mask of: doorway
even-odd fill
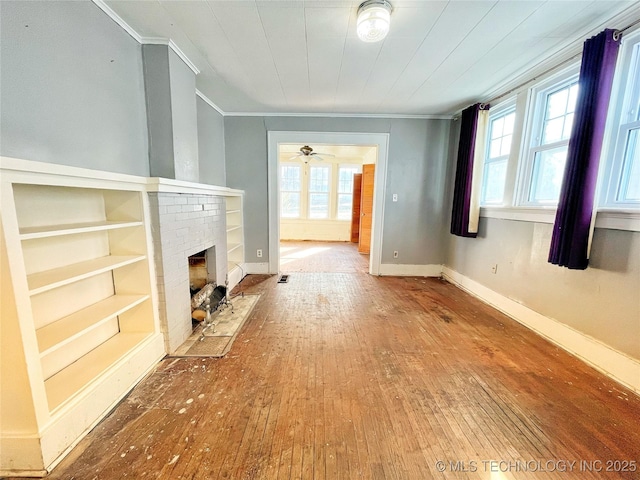
[[[269,223],[269,273],[278,273],[280,265],[280,200],[279,177],[279,145],[284,144],[291,144],[306,145],[310,143],[322,145],[375,146],[377,152],[375,180],[373,190],[373,202],[371,218],[371,248],[369,258],[368,273],[376,275],[380,273],[384,190],[386,178],[386,170],[389,134],[343,133],[285,132],[268,132],[268,157]]]

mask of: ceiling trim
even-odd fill
[[[519,92],[528,87],[530,83],[544,77],[550,73],[574,63],[581,61],[584,42],[592,36],[596,35],[604,29],[618,27],[619,31],[636,26],[633,22],[631,26],[624,24],[631,19],[640,18],[640,2],[628,8],[594,28],[584,32],[574,40],[569,42],[557,52],[543,59],[535,65],[524,68],[487,92],[481,98],[485,99],[484,103],[488,103]]]
[[[310,113],[254,112],[226,112],[222,115],[228,116],[249,117],[311,117],[334,118],[368,118],[391,119],[438,119],[451,120],[454,116],[453,114],[441,115],[417,114],[413,115],[409,114],[376,114],[356,113],[352,114],[348,113]]]
[[[169,46],[188,67],[197,75],[201,72],[198,68],[187,56],[172,39],[159,37],[143,37],[136,31],[110,7],[102,0],[92,0],[94,4],[106,14],[118,25],[124,30],[135,40],[140,44],[157,44]]]
[[[221,115],[224,116],[226,115],[224,111],[222,110],[205,95],[200,90],[196,89],[196,95],[199,97],[215,110]]]
[[[197,67],[178,46],[175,42],[171,39],[160,37],[141,37],[141,44],[161,45],[165,45],[169,46],[188,67],[192,70],[195,75],[199,75],[200,71]]]
[[[133,38],[139,43],[142,44],[142,37],[121,17],[102,0],[92,0],[95,5],[99,8],[106,14],[117,24],[122,28]]]

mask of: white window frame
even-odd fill
[[[319,162],[309,162],[306,166],[306,172],[307,172],[305,184],[306,188],[306,195],[307,201],[306,218],[313,220],[332,220],[334,208],[332,199],[333,197],[333,191],[335,188],[333,178],[333,169],[331,163]],[[327,192],[320,192],[312,191],[310,183],[311,181],[311,169],[314,168],[327,169]],[[322,194],[327,196],[327,211],[325,217],[311,217],[311,194]]]
[[[279,201],[279,206],[278,206],[281,218],[288,219],[299,219],[304,218],[306,208],[304,192],[305,184],[305,173],[304,164],[293,162],[280,162],[278,172],[278,180],[280,196]],[[282,193],[284,192],[282,189],[282,171],[283,167],[296,167],[300,169],[300,190],[296,192],[300,194],[300,210],[298,216],[284,216],[282,210]]]
[[[605,167],[601,176],[602,190],[599,200],[602,209],[623,210],[631,210],[640,213],[640,201],[627,201],[619,199],[620,188],[625,180],[625,167],[624,162],[628,136],[633,129],[640,133],[640,115],[638,111],[640,104],[640,31],[629,38],[624,39],[624,43],[619,58],[619,66],[617,83],[612,94],[612,100],[613,104],[609,111],[609,118],[613,120],[607,131],[607,136],[609,143],[604,145],[602,161]]]
[[[340,171],[343,169],[351,169],[355,170],[355,173],[362,173],[362,165],[354,163],[340,163],[336,169],[335,188],[335,209],[333,213],[333,218],[337,221],[350,221],[352,217],[346,218],[339,218],[339,214],[338,210],[339,206],[339,199],[340,195],[346,195],[346,192],[340,193]],[[349,193],[352,198],[352,209],[353,207],[353,189]]]
[[[483,206],[499,206],[504,205],[507,192],[508,173],[511,156],[516,142],[517,124],[518,117],[517,115],[515,101],[512,100],[490,109],[489,124],[487,131],[486,145],[484,157],[483,176],[480,205]],[[510,149],[508,154],[499,156],[494,158],[490,158],[492,130],[495,121],[505,117],[513,113],[515,118]],[[503,186],[503,194],[502,199],[498,202],[486,202],[487,170],[487,166],[492,163],[496,163],[504,160],[506,163],[507,174],[505,176],[505,183]]]
[[[529,199],[531,195],[535,157],[537,153],[562,147],[568,145],[569,139],[562,140],[545,144],[541,144],[543,133],[547,96],[573,83],[579,78],[579,65],[574,65],[531,89],[528,108],[525,139],[522,143],[517,186],[516,203],[519,206],[545,208],[557,208],[557,202],[537,202]]]

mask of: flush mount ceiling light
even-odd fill
[[[385,38],[389,30],[390,24],[390,16],[392,8],[391,4],[385,0],[368,0],[359,5],[358,9],[357,24],[357,34],[360,39],[365,42],[378,42]]]

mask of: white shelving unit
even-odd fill
[[[158,325],[149,218],[144,178],[2,158],[0,173],[2,210],[0,256],[2,289],[0,353],[0,475],[43,475],[60,456],[102,418],[164,354],[163,340]]]
[[[227,268],[230,288],[232,288],[243,278],[245,257],[244,252],[244,235],[243,210],[243,197],[241,191],[234,194],[227,194],[225,199],[226,211],[227,254]]]

